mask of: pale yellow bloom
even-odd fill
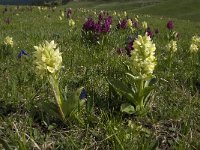
[[[147,29],[148,26],[146,21],[143,21],[142,23],[142,27],[143,29]]]
[[[59,20],[62,21],[64,19],[60,16],[59,15]]]
[[[191,40],[190,51],[191,53],[195,53],[194,52],[196,53],[199,49],[200,45],[200,37],[198,36],[193,36]]]
[[[34,46],[34,47],[36,51],[34,53],[35,60],[34,62],[36,65],[36,73],[40,75],[42,77],[44,76],[46,72],[50,73],[51,74],[55,74],[61,69],[62,61],[62,57],[60,51],[59,53],[59,48],[57,48],[57,44],[54,43],[54,41],[48,42],[49,41],[45,41],[42,45],[36,46]]]
[[[130,19],[127,20],[127,25],[129,28],[132,27],[132,20]]]
[[[45,7],[42,7],[42,10],[47,10],[49,8]]]
[[[127,12],[125,10],[124,12],[124,16],[126,17],[127,16]]]
[[[61,14],[62,17],[64,17],[64,11],[62,11]]]
[[[4,39],[4,43],[6,46],[10,46],[13,47],[13,38],[8,36]]]
[[[200,37],[198,36],[193,36],[192,38],[192,42],[198,45],[200,45]]]
[[[113,16],[116,16],[117,14],[115,10],[113,13]]]
[[[135,21],[138,22],[138,18],[136,16]]]
[[[151,77],[153,73],[154,69],[156,65],[155,51],[156,49],[155,44],[152,42],[150,37],[146,35],[142,37],[140,34],[137,39],[134,41],[133,46],[134,49],[131,54],[132,54],[131,58],[132,62],[132,66],[133,70],[135,70],[139,75],[140,76],[145,79],[146,78]]]
[[[70,27],[74,27],[75,25],[75,21],[73,19],[69,19],[69,25]]]
[[[198,52],[198,48],[199,49],[197,45],[193,43],[190,45],[190,52],[193,53],[194,53]]]
[[[166,46],[167,50],[171,52],[176,52],[177,50],[177,41],[171,40]]]

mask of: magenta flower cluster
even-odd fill
[[[172,20],[170,20],[169,22],[168,20],[167,27],[170,31],[171,30],[174,28],[174,24]]]
[[[120,21],[119,22],[117,25],[117,29],[123,29],[127,28],[127,19],[124,19]]]
[[[88,18],[86,22],[83,25],[82,30],[85,32],[91,32],[98,35],[103,33],[104,34],[110,32],[110,30],[112,22],[112,17],[107,15],[105,15],[102,13],[100,13],[98,19],[98,21],[96,21],[92,18]]]
[[[126,48],[126,53],[130,58],[131,56],[131,52],[133,49],[133,45],[134,41],[136,38],[137,37],[132,38],[130,35],[127,40],[125,50]]]
[[[125,48],[118,48],[117,51],[118,54],[125,54],[129,56],[130,58],[131,56],[131,52],[135,49],[133,48],[133,44],[135,40],[136,38],[137,40],[137,35],[133,36],[135,37],[130,36],[128,37],[125,43]]]
[[[151,37],[149,38],[153,38],[153,32],[152,32],[150,27],[149,26],[146,30],[147,35]]]
[[[180,35],[179,34],[179,33],[174,30],[174,22],[171,20],[170,19],[167,23],[166,27],[169,29],[169,32],[167,36],[169,41],[172,40],[178,40]]]
[[[117,29],[126,29],[128,25],[127,24],[128,19],[125,18],[125,19],[120,20],[118,24],[117,25]],[[132,23],[132,25],[134,28],[138,28],[138,22],[131,19]]]

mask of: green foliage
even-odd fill
[[[121,107],[121,111],[130,114],[143,114],[144,112],[144,108],[147,107],[147,103],[149,102],[149,97],[153,89],[155,88],[153,83],[150,81],[156,79],[151,79],[146,81],[143,79],[132,74],[129,69],[129,73],[126,73],[126,77],[121,80],[123,81],[121,81],[114,79],[108,79],[109,84],[115,89],[117,93],[118,93],[122,96],[124,96],[127,102],[122,104]]]
[[[144,8],[136,10],[133,12],[138,13],[146,14],[157,15],[166,16],[172,18],[177,18],[191,20],[199,22],[200,21],[198,16],[200,15],[199,6],[200,8],[200,1],[192,0],[167,0],[162,2],[151,6],[148,6]]]
[[[6,150],[11,150],[11,149],[7,142],[0,138],[0,145],[1,143]]]
[[[41,5],[52,6],[61,5],[63,2],[63,0],[34,0],[32,3],[32,4],[37,5]]]
[[[108,4],[92,2],[69,3],[69,5],[57,7],[55,10],[34,7],[30,8],[20,6],[19,10],[14,6],[8,6],[8,11],[0,16],[1,23],[0,25],[1,31],[0,38],[1,50],[7,54],[3,47],[3,40],[8,35],[13,37],[14,47],[9,50],[9,55],[1,54],[0,59],[0,139],[0,149],[5,149],[7,145],[12,149],[100,149],[108,150],[115,149],[141,150],[142,149],[200,149],[199,134],[200,126],[199,107],[200,103],[199,98],[200,73],[199,64],[200,56],[199,51],[193,58],[188,51],[190,42],[193,35],[199,34],[199,23],[177,19],[173,19],[175,26],[175,30],[180,33],[180,38],[178,42],[178,49],[173,58],[170,73],[168,66],[168,53],[165,46],[168,42],[166,38],[168,31],[166,24],[170,18],[158,16],[143,15],[137,13],[139,17],[139,22],[146,21],[152,30],[159,28],[159,34],[154,36],[153,40],[157,47],[156,56],[158,62],[154,73],[158,80],[151,96],[147,105],[151,107],[151,111],[146,112],[146,115],[127,115],[119,112],[120,108],[119,104],[123,106],[126,112],[131,111],[137,101],[133,101],[131,105],[126,105],[128,99],[124,96],[121,98],[113,92],[107,81],[107,77],[111,77],[118,82],[122,82],[126,87],[130,87],[128,79],[135,82],[136,78],[132,79],[126,72],[122,62],[130,62],[129,56],[123,55],[118,55],[115,49],[124,47],[124,44],[130,32],[126,30],[115,31],[115,26],[118,22],[118,16],[113,17],[113,24],[111,33],[104,45],[95,45],[83,44],[81,40],[81,29],[84,21],[88,16],[93,15],[94,10],[99,14],[99,9],[104,10],[110,10],[108,14],[112,15],[114,10],[123,17],[123,12],[120,10],[132,10],[136,7],[139,12],[141,5],[137,6],[133,0],[132,2],[120,4],[118,2]],[[87,90],[88,96],[86,103],[83,100],[83,107],[78,107],[79,111],[73,111],[70,119],[71,123],[63,124],[58,113],[58,108],[55,102],[54,94],[47,80],[41,80],[36,77],[32,63],[33,59],[32,54],[34,50],[33,46],[45,40],[55,40],[58,44],[62,53],[63,59],[63,67],[59,77],[59,88],[64,100],[66,92],[61,90],[67,85],[68,88],[66,97],[72,100],[73,94],[76,89],[82,86]],[[76,23],[75,28],[71,31],[67,28],[68,20],[59,20],[60,12],[65,7],[72,7],[73,13],[72,18]],[[188,12],[185,11],[186,16],[183,11],[181,17],[176,13],[168,15],[188,20]],[[27,50],[28,55],[18,59],[17,56],[21,49]],[[167,9],[174,7],[179,11],[178,4],[185,6],[186,3],[173,3],[173,5],[167,5]],[[128,11],[126,12],[130,18],[135,18],[136,14]],[[193,20],[198,20],[195,11],[190,19]],[[76,9],[74,8],[85,7],[97,8],[97,10],[92,9]],[[164,13],[160,7],[155,15]],[[11,18],[10,25],[4,22],[7,18]],[[6,7],[0,6],[1,13]],[[187,3],[188,7],[194,5]],[[172,13],[177,11],[169,11]]]

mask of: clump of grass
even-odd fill
[[[26,7],[20,7],[18,11],[16,7],[9,7],[8,11],[0,16],[1,21],[9,17],[12,21],[9,24],[5,23],[0,23],[0,28],[3,29],[0,38],[2,42],[7,35],[12,36],[15,44],[11,50],[12,55],[8,55],[0,59],[0,74],[0,148],[7,147],[11,149],[96,149],[154,149],[158,148],[165,149],[198,149],[199,147],[199,91],[199,53],[196,54],[196,59],[194,63],[197,69],[191,72],[190,57],[188,53],[191,37],[198,33],[199,25],[196,23],[174,19],[175,29],[179,32],[180,36],[177,47],[177,51],[171,61],[170,78],[168,74],[167,59],[168,54],[165,46],[168,42],[166,38],[168,30],[166,26],[168,18],[153,17],[148,15],[139,15],[139,22],[145,21],[153,28],[159,28],[159,34],[155,36],[153,40],[157,46],[156,56],[157,60],[157,64],[154,73],[158,79],[157,85],[152,96],[153,101],[150,104],[150,111],[144,116],[127,115],[120,113],[120,104],[124,99],[124,97],[120,98],[113,92],[106,79],[108,77],[114,77],[120,79],[124,78],[124,73],[123,62],[130,63],[130,58],[126,55],[118,55],[115,48],[124,47],[127,38],[130,34],[129,30],[115,30],[119,17],[117,16],[113,17],[111,32],[103,46],[96,44],[91,45],[82,43],[81,31],[84,21],[89,15],[94,16],[95,10],[87,9],[74,9],[73,13],[71,17],[76,23],[73,29],[68,28],[68,19],[59,20],[60,11],[64,7],[59,7],[54,10],[47,8],[38,9],[37,7],[32,8],[32,11]],[[91,112],[93,115],[84,114],[83,121],[81,122],[74,120],[69,125],[64,124],[58,119],[48,114],[42,107],[46,102],[53,102],[54,98],[53,93],[46,81],[38,79],[34,73],[34,68],[32,64],[34,51],[33,46],[45,40],[54,40],[59,44],[62,51],[63,63],[65,67],[60,71],[60,86],[64,88],[67,84],[69,92],[74,90],[78,87],[84,85],[91,103]],[[17,58],[22,49],[26,51],[28,55]],[[129,12],[127,16],[134,19],[136,15]],[[125,12],[117,11],[122,17]],[[1,6],[0,10],[6,9]],[[191,73],[196,75],[191,76]]]

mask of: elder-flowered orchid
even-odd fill
[[[11,46],[12,48],[14,44],[13,39],[12,37],[8,36],[4,39],[4,44],[7,46]]]
[[[36,73],[40,75],[42,78],[45,74],[46,73],[55,74],[61,69],[62,65],[62,58],[61,54],[59,50],[59,48],[57,48],[57,44],[53,41],[50,42],[46,41],[44,43],[39,45],[40,46],[34,46],[34,47],[36,51],[34,53],[35,61],[34,61],[36,65]]]
[[[154,69],[156,65],[155,51],[156,49],[155,45],[152,41],[150,37],[146,33],[145,36],[143,36],[139,35],[137,39],[134,41],[133,45],[134,51],[131,52],[132,66],[133,69],[143,78],[147,78],[152,76]]]

